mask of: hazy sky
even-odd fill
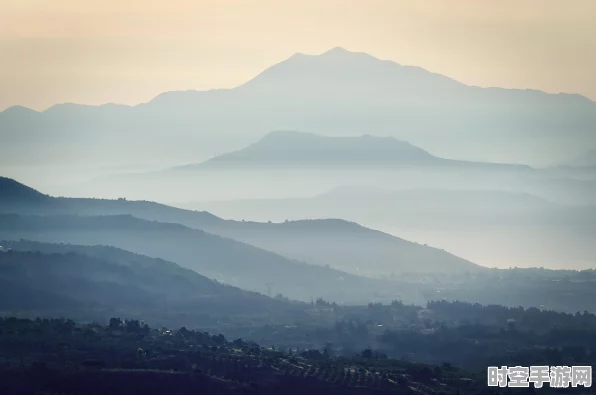
[[[133,104],[147,101],[162,91],[230,87],[241,84],[269,66],[298,52],[317,54],[337,46],[405,64],[417,65],[473,85],[542,89],[546,91],[581,93],[596,101],[596,0],[251,0],[0,0],[0,109],[17,104],[41,110],[60,102],[95,104],[110,102]]]

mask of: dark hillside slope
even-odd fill
[[[1,288],[0,311],[19,312],[23,313],[34,312],[47,316],[57,312],[65,313],[74,312],[88,319],[96,319],[108,313],[135,314],[156,321],[169,318],[176,314],[185,315],[196,324],[202,315],[205,325],[210,324],[210,317],[234,316],[268,321],[287,322],[299,317],[303,308],[300,303],[275,300],[257,293],[244,291],[209,279],[174,263],[135,254],[112,247],[38,243],[23,240],[16,242],[1,242],[10,246],[12,250],[0,253],[0,278]]]
[[[110,245],[140,254],[176,262],[210,278],[245,289],[274,294],[280,293],[293,299],[309,301],[314,298],[321,297],[339,302],[360,303],[371,301],[384,295],[385,300],[395,299],[401,295],[408,300],[416,300],[418,293],[413,286],[403,288],[398,284],[351,275],[341,271],[288,259],[276,254],[239,242],[180,225],[146,221],[130,216],[107,216],[89,217],[67,216],[23,216],[9,214],[0,216],[0,239],[13,240],[26,239],[46,242],[91,245]]]
[[[483,268],[468,261],[438,249],[414,243],[342,220],[323,220],[293,221],[282,223],[262,223],[225,220],[203,211],[184,210],[152,202],[98,199],[56,198],[44,195],[41,201],[24,199],[12,200],[0,194],[0,212],[21,214],[50,215],[90,215],[94,216],[117,215],[130,215],[147,220],[180,224],[250,244],[293,259],[298,259],[312,264],[325,265],[347,272],[374,276],[404,273],[435,274],[439,273],[456,274]],[[24,185],[14,182],[15,188],[28,189]],[[217,270],[209,272],[217,274]]]

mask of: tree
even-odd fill
[[[184,326],[180,328],[177,333],[183,338],[188,338],[190,334],[190,331]]]
[[[139,333],[141,332],[141,328],[140,324],[138,320],[127,320],[125,323],[125,328],[126,332],[131,333]]]
[[[111,318],[109,322],[109,329],[113,331],[120,330],[121,328],[122,322],[120,318]]]

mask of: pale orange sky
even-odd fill
[[[580,93],[596,101],[596,0],[254,0],[250,1],[230,0],[0,0],[0,109],[19,104],[40,110],[61,102],[96,104],[111,102],[134,104],[147,101],[162,92],[173,90],[223,88],[239,85],[268,67],[298,52],[317,54],[337,46],[405,64],[416,65],[472,85],[539,89],[551,92]]]

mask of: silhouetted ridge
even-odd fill
[[[27,116],[31,115],[38,114],[38,112],[30,108],[18,105],[17,105],[6,108],[4,111],[0,111],[0,114],[9,115],[13,115],[18,116],[22,115]]]
[[[368,130],[406,140],[450,158],[483,158],[495,162],[543,163],[557,153],[560,161],[579,152],[596,124],[595,103],[578,95],[549,94],[530,90],[472,87],[418,67],[408,66],[335,47],[320,55],[297,54],[265,70],[246,83],[230,89],[163,93],[147,103],[129,107],[112,105],[94,106],[62,104],[36,114],[16,107],[0,113],[0,156],[20,151],[21,159],[30,163],[51,162],[72,154],[90,162],[89,152],[100,157],[108,151],[113,158],[131,160],[162,153],[165,146],[177,147],[175,156],[187,162],[199,154],[204,156],[233,149],[228,141],[251,141],[266,131],[284,128],[339,135],[353,135]],[[568,143],[560,145],[561,130],[565,130]],[[535,141],[540,141],[545,150],[533,150]],[[56,149],[44,151],[47,146],[56,144]],[[86,143],[92,136],[94,143],[92,147]],[[118,138],[119,144],[114,147],[113,140]],[[200,136],[191,131],[202,130]],[[455,139],[464,144],[452,144]],[[37,152],[45,152],[43,159]]]
[[[401,65],[393,61],[379,59],[371,55],[361,52],[353,52],[337,46],[319,55],[310,55],[298,53],[283,61],[268,68],[254,78],[237,88],[243,91],[278,93],[286,89],[291,89],[292,93],[300,97],[310,97],[317,101],[317,92],[335,93],[339,98],[344,94],[360,96],[375,92],[397,89],[400,95],[407,91],[411,93],[425,91],[432,91],[436,92],[467,87],[448,77],[428,71],[419,67]]]
[[[122,199],[63,198],[45,195],[12,179],[0,177],[0,212],[39,214],[49,214],[58,215],[62,214],[87,216],[92,215],[105,215],[119,216],[124,226],[134,226],[138,224],[138,218],[159,222],[174,223],[189,221],[193,224],[215,222],[222,220],[216,216],[204,211],[196,211],[184,210],[149,201],[139,201]]]
[[[18,182],[10,178],[0,177],[0,202],[17,202],[21,203],[28,202],[40,202],[45,200],[52,199],[47,195],[45,195],[34,189]]]
[[[309,219],[280,222],[271,222],[267,223],[261,222],[247,221],[239,223],[232,221],[227,221],[221,226],[225,228],[226,224],[232,224],[232,226],[241,227],[245,229],[257,229],[261,228],[282,229],[289,231],[299,232],[317,230],[317,231],[338,232],[363,232],[361,233],[376,232],[373,229],[366,228],[355,222],[340,219],[331,218],[327,219]],[[393,236],[389,236],[395,239],[400,239]]]
[[[350,51],[342,47],[334,47],[317,56],[316,55],[312,57],[327,58],[332,58],[348,60],[350,59],[363,58],[365,57],[371,59],[380,60],[370,55],[363,52],[356,52]]]
[[[179,225],[144,221],[128,216],[79,217],[75,216],[25,216],[0,214],[0,239],[13,240],[25,239],[41,242],[112,246],[136,253],[178,263],[207,277],[251,291],[268,292],[268,284],[275,284],[275,289],[292,299],[307,300],[316,297],[356,303],[369,299],[370,292],[384,290],[384,295],[392,295],[394,284],[362,277],[320,265],[308,264],[234,240]]]
[[[190,229],[178,223],[164,223],[153,221],[140,219],[128,214],[92,216],[68,215],[60,215],[44,217],[44,221],[40,221],[41,217],[33,216],[27,216],[23,217],[16,214],[7,214],[2,216],[5,221],[14,225],[14,229],[28,228],[34,224],[40,229],[67,230],[76,229],[80,231],[84,231],[93,230],[93,231],[109,229],[123,231],[168,231],[172,232],[181,231],[187,231]],[[195,232],[204,233],[200,230],[195,230]]]
[[[406,142],[398,140],[392,137],[379,137],[368,135],[356,137],[329,137],[294,131],[277,131],[268,134],[258,141],[244,149],[219,156],[205,162],[210,164],[235,163],[267,163],[271,162],[296,164],[301,163],[331,163],[406,163],[431,162],[440,160],[427,152]]]
[[[0,216],[0,229],[7,231],[5,238],[35,238],[28,230],[42,231],[53,238],[45,241],[57,242],[68,241],[80,244],[88,244],[91,233],[101,232],[101,239],[93,239],[92,243],[113,245],[144,254],[159,257],[163,251],[159,249],[156,240],[164,242],[169,238],[168,251],[173,254],[162,257],[194,268],[201,260],[211,272],[218,276],[226,272],[226,278],[235,284],[241,273],[247,273],[251,289],[262,289],[262,279],[254,278],[256,267],[264,263],[263,271],[276,276],[276,281],[289,276],[289,268],[284,268],[284,263],[298,269],[299,262],[289,262],[285,257],[299,261],[322,266],[326,265],[358,275],[365,266],[370,273],[384,274],[394,272],[456,272],[479,269],[477,265],[442,251],[414,243],[340,219],[320,219],[266,223],[224,220],[209,213],[180,209],[152,202],[102,199],[60,198],[47,197],[47,203],[15,204],[0,204],[0,213],[26,214]],[[319,136],[289,132],[270,134],[269,139],[290,135],[300,139],[318,139]],[[315,274],[311,265],[304,269],[314,275],[305,277],[304,281],[311,282]],[[346,278],[346,274],[327,272],[331,279]],[[131,237],[134,244],[124,243],[123,234]],[[225,262],[232,264],[229,271],[218,263]],[[300,278],[301,269],[296,271],[291,280]],[[369,138],[356,136],[356,140]],[[321,272],[315,276],[322,279]],[[148,243],[148,236],[154,238]]]

